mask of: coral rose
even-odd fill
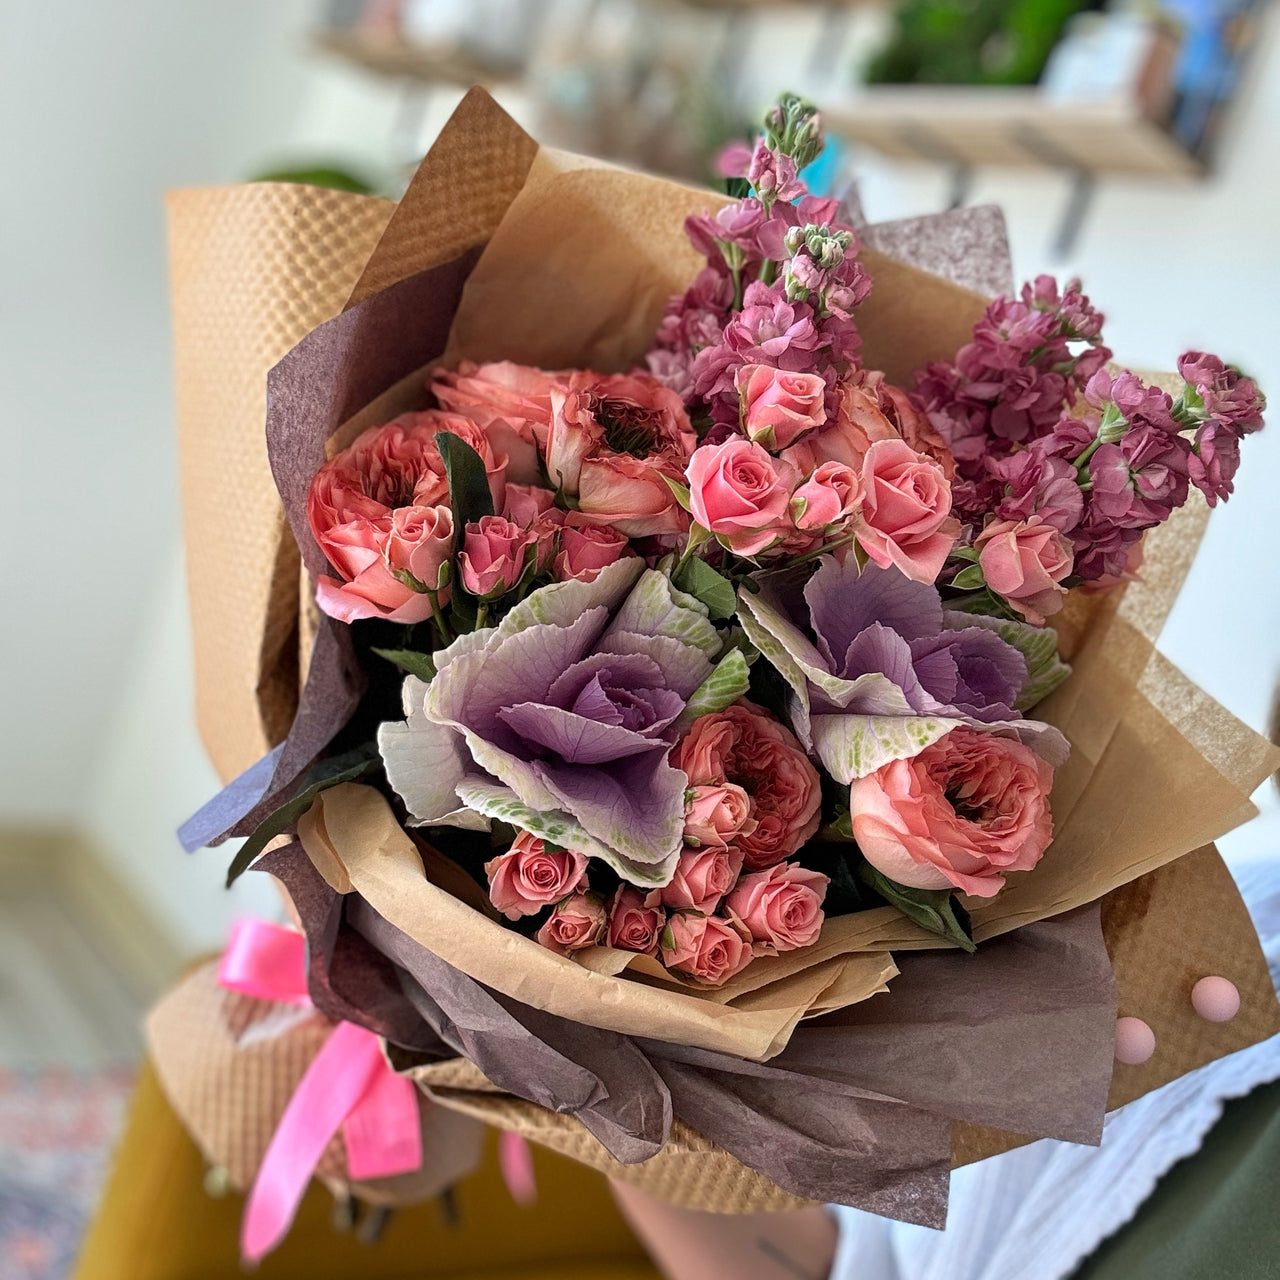
[[[1004,886],[1004,873],[1032,869],[1053,837],[1048,798],[1053,779],[1053,769],[1039,756],[1018,741],[960,726],[913,758],[893,761],[850,785],[850,809],[853,834],[865,858],[893,882],[920,889],[956,888],[979,897],[992,897]]]
[[[829,461],[819,465],[805,482],[796,489],[790,501],[791,514],[797,528],[806,532],[824,529],[841,521],[859,509],[861,501],[861,483],[858,474],[851,468],[839,462]]]
[[[737,883],[743,861],[742,852],[723,848],[709,847],[682,852],[671,882],[659,891],[659,902],[672,910],[692,910],[707,915],[713,914],[724,897]]]
[[[741,787],[726,782],[722,784],[698,785],[691,788],[686,805],[684,836],[686,842],[696,847],[707,846],[724,849],[740,834],[751,834],[757,823],[750,816],[751,800]]]
[[[776,463],[762,446],[736,437],[722,443],[698,448],[689,462],[687,472],[690,494],[690,506],[694,519],[738,555],[753,557],[774,543],[787,526],[791,470],[785,463]]]
[[[479,432],[475,425],[442,413],[406,414],[381,427],[371,428],[318,470],[309,489],[307,515],[313,537],[340,577],[321,576],[317,582],[317,603],[328,614],[344,622],[377,617],[408,625],[431,616],[432,606],[426,590],[441,588],[442,572],[452,553],[453,527],[443,463],[434,439],[440,429]],[[503,484],[505,461],[489,452],[492,478]]]
[[[856,524],[858,541],[872,561],[882,568],[894,565],[910,579],[924,583],[934,583],[959,535],[959,522],[951,517],[951,488],[939,464],[918,453],[900,439],[876,441],[868,449],[861,465],[862,505]]]
[[[987,526],[973,544],[987,585],[1033,625],[1043,625],[1047,616],[1061,609],[1066,590],[1061,584],[1071,573],[1074,562],[1072,544],[1052,525],[1037,514],[1023,521],[998,521]]]
[[[780,863],[768,869],[743,876],[725,902],[725,915],[749,937],[756,955],[772,955],[810,945],[817,939],[824,919],[823,904],[829,880],[826,876],[793,863]]]
[[[553,574],[557,581],[572,579],[592,582],[602,569],[615,562],[628,552],[628,538],[609,526],[593,524],[576,512],[570,512],[565,516],[559,538],[559,551],[554,557]]]
[[[564,955],[596,945],[602,937],[606,926],[606,911],[598,894],[576,893],[556,906],[552,914],[537,931],[536,940],[545,947]]]
[[[522,830],[508,852],[486,863],[484,868],[489,880],[490,901],[511,921],[535,913],[548,904],[562,900],[586,884],[588,859],[583,855],[565,850],[547,850],[542,840]]]
[[[592,522],[608,525],[630,538],[685,531],[688,522],[664,477],[678,481],[697,441],[680,398],[648,374],[602,376],[594,373],[573,373],[564,388],[551,392],[552,418],[544,454],[550,480],[565,494],[575,498],[578,513]]]
[[[610,899],[608,910],[607,941],[610,947],[652,955],[656,954],[666,915],[660,907],[646,905],[646,899],[639,891],[629,885],[622,885]]]
[[[769,714],[743,699],[722,711],[697,718],[672,755],[672,765],[686,773],[692,786],[732,783],[742,788],[750,799],[754,829],[742,829],[734,839],[734,846],[743,852],[745,866],[752,871],[770,866],[792,855],[816,833],[820,819],[820,777],[792,733]]]
[[[825,380],[817,374],[788,372],[765,365],[751,364],[738,369],[734,382],[740,395],[741,423],[747,438],[771,451],[786,449],[807,432],[821,425],[826,420],[825,397],[827,388]]]
[[[668,969],[683,973],[708,986],[719,986],[738,973],[752,958],[751,947],[726,920],[694,914],[677,913],[671,917],[664,934],[661,959]]]
[[[524,571],[527,562],[529,549],[535,545],[537,537],[533,531],[524,529],[502,517],[489,515],[468,524],[465,529],[463,550],[459,554],[459,571],[466,590],[478,598],[489,599],[499,597],[516,585]]]

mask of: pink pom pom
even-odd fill
[[[1197,1014],[1208,1021],[1216,1023],[1228,1022],[1236,1015],[1240,1007],[1240,995],[1235,985],[1224,977],[1214,975],[1201,978],[1192,989],[1191,1000]]]
[[[1153,1031],[1145,1021],[1134,1017],[1121,1017],[1116,1022],[1115,1059],[1125,1065],[1140,1065],[1149,1060],[1155,1052],[1156,1039]]]

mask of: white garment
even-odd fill
[[[941,1232],[884,1219],[858,1210],[832,1205],[840,1227],[840,1241],[830,1280],[1058,1280],[1071,1272],[1105,1239],[1129,1221],[1168,1169],[1197,1150],[1221,1114],[1224,1102],[1280,1077],[1280,1040],[1278,1036],[1202,1068],[1126,1106],[1108,1117],[1100,1149],[1046,1139],[953,1172],[947,1230]],[[1249,860],[1232,868],[1261,938],[1274,981],[1280,986],[1280,859]]]

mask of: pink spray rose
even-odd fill
[[[463,549],[459,554],[459,567],[463,583],[469,593],[483,599],[494,598],[511,589],[519,580],[525,568],[528,550],[535,545],[537,538],[533,531],[524,529],[502,517],[490,515],[468,524],[465,529]]]
[[[1006,601],[1032,625],[1043,625],[1047,616],[1060,610],[1066,591],[1061,582],[1072,572],[1074,560],[1072,545],[1056,528],[1037,514],[1023,521],[997,521],[987,526],[974,542],[981,569],[989,587]]]
[[[772,955],[810,945],[817,939],[824,920],[823,905],[829,877],[785,861],[767,869],[743,876],[726,900],[724,913],[750,938],[755,955]]]
[[[912,758],[892,762],[850,785],[850,809],[853,835],[867,860],[888,878],[906,886],[927,889],[957,888],[975,896],[992,897],[1004,886],[1003,873],[1034,868],[1052,838],[1052,823],[1048,799],[1053,780],[1053,769],[1033,751],[1016,740],[959,727]]]
[[[576,579],[587,582],[594,581],[600,571],[626,554],[628,549],[628,538],[611,527],[591,523],[575,511],[565,515],[559,541],[559,550],[554,559],[553,574],[557,581]]]
[[[564,850],[547,851],[542,840],[521,830],[509,851],[486,863],[484,868],[489,880],[490,899],[495,907],[511,920],[535,913],[550,903],[558,902],[586,885],[588,859],[584,855]]]
[[[743,857],[742,852],[723,848],[708,847],[695,850],[687,850],[680,855],[674,877],[659,893],[660,904],[673,910],[691,910],[707,915],[713,914],[726,894],[735,886],[742,868]]]
[[[662,947],[661,958],[667,968],[687,975],[708,986],[719,986],[739,972],[752,958],[751,946],[725,920],[689,913],[676,913],[668,922],[666,939],[671,945]]]
[[[687,467],[691,511],[696,521],[737,554],[748,557],[756,555],[771,545],[785,528],[790,492],[790,467],[773,459],[761,446],[737,437],[716,445],[704,445],[695,451]]]
[[[791,514],[796,527],[803,531],[821,530],[841,521],[858,510],[861,503],[861,481],[856,471],[840,462],[828,461],[819,465],[804,483],[795,490],[790,503]]]
[[[738,835],[752,833],[757,825],[751,814],[751,800],[740,786],[726,782],[721,784],[697,785],[691,788],[686,803],[684,838],[686,842],[696,847],[708,846],[723,849],[733,842]]]
[[[538,572],[549,572],[559,545],[560,529],[564,522],[566,513],[554,506],[554,492],[541,486],[507,484],[503,514],[508,521],[534,533]]]
[[[893,565],[912,580],[933,584],[959,535],[959,522],[951,516],[951,489],[940,464],[916,452],[903,441],[895,439],[871,443],[862,462],[861,475],[863,493],[861,514],[857,522],[858,541],[873,562],[883,569]]]
[[[744,853],[744,865],[751,870],[766,868],[792,855],[817,832],[820,821],[820,778],[792,732],[760,708],[742,699],[723,711],[698,717],[672,754],[670,762],[688,776],[692,786],[732,783],[742,788],[750,798],[754,829],[743,828],[734,839],[734,846]]]
[[[346,622],[374,616],[409,625],[431,616],[431,600],[421,587],[436,588],[452,550],[453,528],[443,464],[434,440],[439,428],[454,429],[450,414],[405,414],[390,423],[365,431],[354,443],[323,465],[313,478],[308,497],[308,521],[315,540],[340,576],[321,576],[317,583],[317,603],[327,614]],[[490,455],[490,460],[500,472],[499,460]]]
[[[617,889],[609,902],[608,911],[607,942],[610,947],[652,955],[657,953],[660,935],[665,923],[665,912],[658,906],[647,906],[645,897],[635,888],[624,884]]]
[[[821,425],[826,420],[825,397],[827,388],[825,380],[817,374],[788,372],[760,364],[749,364],[740,368],[735,375],[735,384],[739,393],[743,429],[750,440],[772,451],[784,450],[806,432]]]
[[[602,939],[606,925],[606,912],[599,895],[578,892],[572,895],[556,906],[552,914],[540,928],[535,938],[540,944],[563,955],[595,945]]]
[[[664,477],[679,481],[697,440],[680,397],[647,374],[609,375],[573,373],[564,388],[551,392],[552,419],[544,454],[550,480],[567,495],[576,497],[578,513],[592,522],[608,525],[630,538],[685,531],[688,523]]]

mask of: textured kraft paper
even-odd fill
[[[381,916],[413,940],[488,987],[547,1012],[621,1034],[662,1039],[756,1059],[770,1058],[783,1047],[795,1026],[840,981],[842,995],[857,1001],[882,990],[897,970],[886,950],[871,950],[856,957],[801,953],[802,967],[746,994],[743,1004],[730,1004],[691,988],[675,990],[593,972],[486,917],[425,877],[419,852],[380,793],[369,787],[348,783],[323,792],[298,835],[317,868],[335,891],[354,891]]]
[[[145,1023],[148,1046],[165,1094],[211,1166],[225,1170],[232,1188],[244,1192],[251,1187],[272,1136],[296,1087],[329,1035],[332,1023],[317,1013],[231,993],[218,985],[216,960],[197,967],[152,1010]],[[375,1204],[402,1205],[430,1199],[469,1174],[480,1162],[483,1127],[454,1110],[430,1105],[419,1108],[424,1158],[420,1170],[387,1178],[351,1182],[346,1175],[346,1152],[340,1129],[328,1144],[315,1172],[335,1194],[348,1193]]]
[[[361,1023],[387,1036],[393,1063],[452,1081],[461,1055],[500,1091],[562,1114],[556,1122],[588,1132],[618,1163],[651,1177],[679,1160],[667,1149],[681,1122],[757,1172],[793,1196],[823,1196],[913,1221],[941,1224],[949,1154],[947,1115],[1075,1141],[1097,1142],[1110,1074],[1116,989],[1095,906],[990,943],[976,959],[951,950],[913,956],[889,994],[803,1026],[783,1053],[766,1064],[668,1042],[624,1036],[545,1013],[482,986],[386,921],[356,893],[343,898],[326,884],[296,842],[265,857],[262,866],[286,885],[309,941],[312,991],[318,1005],[333,1017],[346,1016],[355,999]]]
[[[185,226],[213,226],[204,243],[183,233],[183,223],[174,217],[175,304],[184,285],[183,305],[176,307],[189,545],[199,541],[202,557],[192,556],[192,599],[198,646],[207,655],[197,668],[202,730],[225,777],[260,756],[263,749],[282,735],[288,716],[277,708],[269,731],[265,726],[269,692],[296,686],[296,659],[290,668],[299,586],[292,572],[278,495],[259,483],[267,476],[259,381],[271,363],[252,344],[238,345],[230,301],[220,295],[223,278],[245,279],[251,293],[263,279],[272,287],[255,296],[252,315],[270,317],[278,310],[287,320],[298,306],[291,292],[307,272],[272,272],[262,254],[279,256],[280,225],[295,259],[300,246],[291,240],[314,214],[291,209],[266,234],[240,235],[232,217],[220,224],[219,200],[234,206],[238,193],[181,193],[193,211]],[[1063,771],[1053,800],[1059,821],[1059,848],[1082,848],[1103,891],[1132,877],[1159,886],[1195,858],[1143,875],[1147,868],[1196,847],[1252,813],[1246,794],[1272,763],[1257,736],[1242,732],[1152,649],[1158,626],[1125,614],[1131,601],[1142,598],[1147,584],[1133,585],[1105,600],[1074,601],[1059,627],[1079,673],[1055,696],[1054,719],[1070,720],[1078,761]],[[867,250],[877,287],[861,313],[867,364],[887,368],[895,377],[928,358],[954,353],[983,304],[980,280],[965,279],[971,290]],[[1130,912],[1115,917],[1107,930],[1114,950],[1117,936],[1134,939],[1128,993],[1134,1009],[1149,995],[1141,975],[1162,971],[1161,956],[1178,951],[1187,922],[1152,913],[1165,894],[1152,893],[1132,899]],[[560,197],[569,197],[558,239],[569,239],[579,219],[608,233],[607,207],[591,191],[591,169],[571,167],[553,156],[529,178],[530,209],[548,214],[547,201],[535,200],[539,186],[559,184]],[[1199,876],[1196,923],[1206,935],[1202,955],[1237,944],[1258,952],[1228,877]],[[1184,796],[1189,819],[1157,804],[1125,826],[1129,798],[1116,777],[1123,777],[1135,749],[1143,769],[1161,767]],[[1113,861],[1105,847],[1111,837],[1089,839],[1087,815],[1096,803],[1128,834],[1148,817],[1158,825],[1144,847]],[[507,137],[496,153],[505,156],[507,216],[519,211],[529,149],[506,118],[491,117],[488,127]],[[1275,1001],[1265,977],[1245,992],[1246,1009],[1226,1027],[1252,1044],[1275,1027]],[[1173,525],[1150,538],[1146,581],[1165,586],[1168,603],[1182,580],[1191,554],[1170,556]],[[999,915],[978,920],[985,937],[1033,917],[1044,904],[1028,897],[1039,874],[1011,884]],[[612,340],[599,326],[618,314],[607,305],[558,313],[555,324],[575,325],[579,350],[609,351]],[[1053,850],[1043,864],[1048,910],[1069,906],[1075,869],[1064,858],[1051,875]],[[325,306],[311,311],[312,325],[337,311],[333,299],[365,272],[365,248],[334,269],[344,283],[323,293]],[[380,287],[399,271],[419,271],[433,264],[415,256],[412,237],[401,240]],[[599,171],[612,196],[622,189],[644,200],[655,187],[618,171]],[[248,482],[213,503],[210,476],[230,474],[241,459]],[[661,298],[647,295],[644,305],[625,317],[635,330],[645,333]],[[1176,1030],[1162,1067],[1176,1075],[1189,1068]],[[361,202],[361,218],[380,231],[391,207],[378,202]],[[250,391],[231,404],[218,384],[233,372]],[[333,194],[274,188],[277,199],[313,200]],[[557,295],[538,293],[531,280],[521,297],[535,309]],[[712,206],[718,198],[685,189],[689,209]],[[549,322],[534,339],[554,346],[564,335]],[[482,351],[488,335],[472,330],[462,354]],[[278,315],[266,326],[283,348],[281,331],[296,334]],[[228,532],[224,513],[233,498],[239,522]],[[466,290],[453,338],[468,324]],[[177,266],[184,247],[195,246],[184,276]],[[521,241],[515,222],[506,228],[505,240],[515,248]],[[666,228],[668,250],[675,255],[679,226]],[[1132,697],[1118,696],[1112,680],[1118,672]],[[353,235],[353,223],[329,231],[332,239]],[[516,265],[538,277],[538,257]],[[417,217],[433,206],[417,192]],[[433,194],[444,208],[452,197],[443,187]],[[645,229],[642,215],[629,213],[630,225]],[[1214,1040],[1211,1057],[1230,1050]],[[576,281],[574,296],[583,297],[586,281]],[[913,944],[908,937],[892,944],[904,950]],[[187,447],[192,436],[204,453]],[[495,324],[511,321],[511,308]]]

